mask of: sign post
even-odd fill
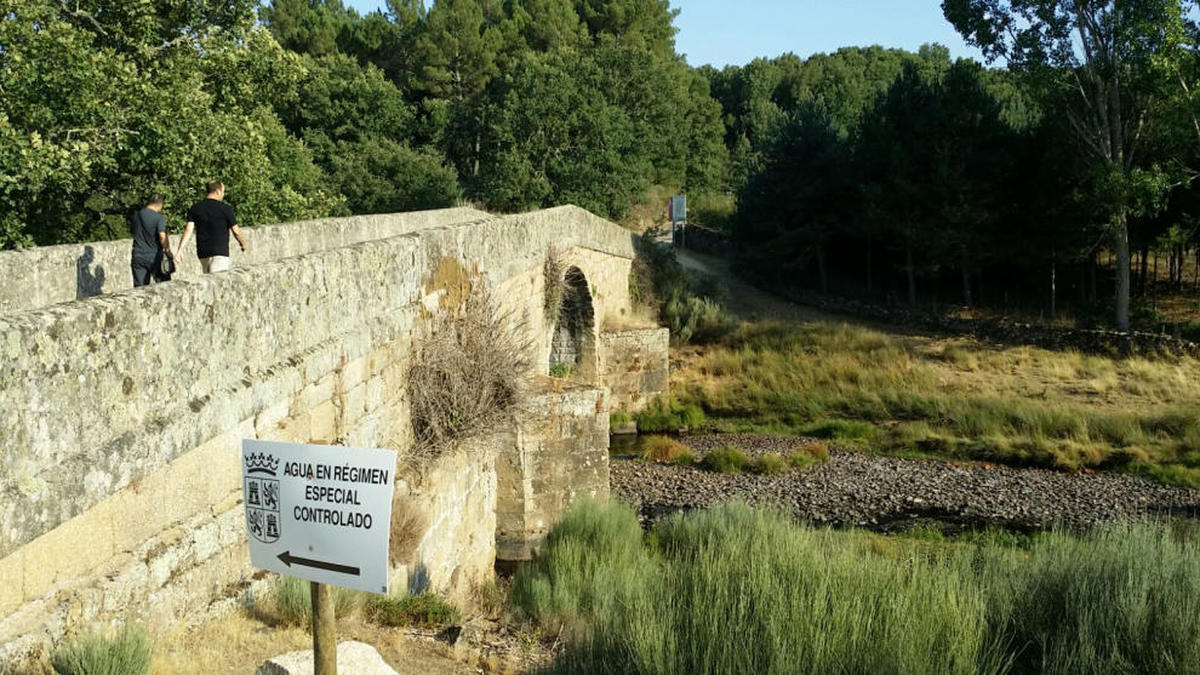
[[[251,562],[255,567],[312,581],[314,664],[316,675],[336,675],[336,631],[331,585],[384,594],[388,593],[388,557],[396,452],[391,450],[363,449],[262,441],[245,439],[242,446],[244,501]]]
[[[313,648],[314,660],[314,675],[337,675],[336,645],[337,645],[335,610],[331,586],[315,582],[310,582],[311,587]]]

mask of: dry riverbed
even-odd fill
[[[1072,528],[1148,514],[1165,514],[1200,517],[1200,490],[1171,487],[1133,476],[1109,473],[1080,474],[969,463],[907,459],[833,450],[826,464],[778,476],[709,473],[700,469],[614,457],[610,467],[612,495],[637,507],[644,518],[653,519],[674,511],[702,508],[732,501],[794,509],[798,516],[813,523],[887,530],[902,528],[912,522],[927,519],[968,526],[994,525],[1019,529],[1041,529],[1057,523]],[[720,444],[732,444],[752,456],[769,451],[786,455],[809,441],[795,437],[740,434],[721,434],[680,438],[698,457]]]

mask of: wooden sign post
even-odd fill
[[[334,600],[331,586],[315,582],[310,582],[311,586],[313,647],[314,653],[314,675],[337,675],[337,642]]]

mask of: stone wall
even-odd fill
[[[630,413],[638,412],[645,408],[654,395],[669,390],[669,329],[653,327],[605,331],[600,334],[601,381],[611,392],[610,409]]]
[[[511,320],[512,330],[525,332],[535,354],[534,371],[546,374],[553,323],[543,316],[543,261],[552,244],[587,275],[597,325],[629,315],[628,275],[634,247],[629,233],[574,206],[538,212],[428,228],[382,239],[48,307],[0,314],[0,532],[0,662],[79,623],[111,617],[144,617],[163,627],[217,598],[230,596],[254,574],[245,553],[240,501],[239,440],[254,438],[402,448],[412,444],[406,383],[413,343],[429,315],[451,305],[466,283],[487,283]],[[530,532],[541,532],[571,497],[607,490],[607,411],[603,389],[540,403],[551,410],[547,443],[524,421],[513,444],[536,471],[559,471],[554,479],[535,478]],[[456,588],[483,568],[488,545],[473,528],[489,526],[485,515],[497,472],[476,464],[469,471],[453,466],[434,467],[431,480],[404,486],[442,518],[418,547],[409,582],[423,565],[431,588]],[[452,563],[453,550],[468,541],[467,562]],[[445,502],[452,494],[471,495],[462,509]],[[571,438],[588,438],[577,458]]]
[[[0,251],[0,278],[22,282],[0,285],[0,313],[33,308],[129,289],[132,285],[130,266],[131,238],[111,241],[40,247],[14,251]],[[244,255],[233,244],[231,254],[235,266],[243,267],[294,256],[392,237],[428,228],[481,220],[490,217],[484,212],[467,207],[409,213],[333,218],[249,228],[244,228],[249,249]],[[193,244],[189,244],[175,279],[198,275],[200,271]],[[179,243],[177,234],[171,242]]]
[[[396,486],[396,504],[408,512],[393,518],[393,540],[411,538],[413,546],[405,551],[393,546],[393,594],[431,592],[440,593],[454,604],[464,608],[473,604],[472,591],[487,582],[492,576],[496,555],[495,539],[497,522],[497,456],[513,447],[514,439],[511,430],[470,439],[451,448],[429,466],[404,466]]]
[[[607,498],[609,488],[608,471],[609,411],[605,389],[545,379],[539,382],[540,389],[529,398],[519,418],[514,446],[500,455],[497,469],[499,485],[496,531],[497,558],[506,561],[528,560],[566,508],[578,498]]]

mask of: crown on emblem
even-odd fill
[[[244,461],[246,469],[251,472],[262,471],[275,474],[279,465],[279,460],[275,456],[264,453],[253,453],[244,457]]]

